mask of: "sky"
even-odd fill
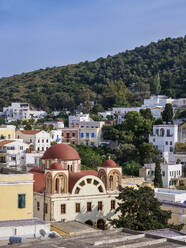
[[[138,46],[146,45],[153,41],[157,41],[169,37],[180,37],[186,35],[186,0],[0,0],[0,77],[4,77],[43,68],[76,63],[87,60],[91,61],[100,57],[104,57],[118,53],[126,50],[130,50]]]

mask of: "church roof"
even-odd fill
[[[59,159],[63,161],[80,160],[79,154],[78,153],[72,146],[64,144],[54,144],[56,145],[52,145],[44,154],[42,158],[43,159]]]

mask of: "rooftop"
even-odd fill
[[[53,247],[58,248],[99,248],[123,248],[121,247],[130,248],[145,248],[149,247],[154,248],[159,248],[186,247],[185,241],[175,240],[172,236],[168,238],[157,235],[160,233],[146,233],[138,232],[126,229],[123,230],[119,229],[113,229],[115,230],[100,231],[96,230],[96,232],[88,232],[84,234],[76,236],[73,236],[66,238],[59,239],[59,238],[47,240],[33,241],[29,243],[27,242],[16,246],[16,247],[29,248],[33,247],[36,248],[49,248]],[[7,245],[3,247],[8,247]]]
[[[5,168],[7,167],[4,167],[0,168],[0,176],[2,174],[7,175],[12,174],[10,175],[15,174],[27,174],[27,172],[19,171],[13,169]]]

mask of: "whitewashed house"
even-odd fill
[[[23,139],[24,141],[25,142],[29,144],[31,149],[35,151],[40,151],[44,152],[45,151],[50,147],[51,141],[50,134],[47,132],[43,130],[19,130],[17,131],[16,132],[16,138],[19,139]]]
[[[159,125],[153,125],[153,132],[149,137],[149,142],[151,142],[157,149],[161,151],[162,155],[166,162],[174,161],[175,160],[174,155],[175,143],[178,142],[178,127],[177,125],[169,124],[163,124]]]
[[[174,163],[175,164],[169,164],[161,163],[161,171],[162,175],[163,187],[166,188],[170,187],[173,185],[174,185],[173,179],[178,178],[180,178],[182,175],[182,164],[178,164]],[[144,167],[139,169],[139,175],[140,177],[144,177],[146,181],[152,181],[154,180],[155,172],[155,163],[151,163],[153,164],[145,164]]]
[[[75,127],[79,126],[80,122],[87,122],[94,121],[90,118],[89,114],[85,114],[81,113],[79,114],[71,116],[73,115],[69,115],[69,128]]]
[[[24,164],[24,159],[26,151],[29,147],[29,145],[24,142],[23,139],[16,139],[14,140],[0,140],[0,166],[3,167],[13,167],[17,169],[21,169],[21,168]]]

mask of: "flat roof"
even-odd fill
[[[36,218],[32,218],[30,219],[14,220],[12,220],[0,221],[0,227],[4,227],[19,226],[37,225],[43,224],[47,224],[48,223],[40,219]]]
[[[128,248],[145,248],[149,247],[154,248],[163,248],[182,247],[186,247],[186,243],[184,241],[176,240],[170,238],[166,238],[159,236],[151,234],[133,231],[128,229],[120,230],[122,229],[112,229],[114,230],[98,231],[93,233],[89,233],[84,235],[74,236],[66,238],[59,238],[36,241],[33,241],[20,244],[21,245],[17,244],[16,247],[29,248],[49,248],[53,247],[58,248],[114,248],[112,247],[119,248],[123,247]],[[9,247],[8,245],[3,247]]]

